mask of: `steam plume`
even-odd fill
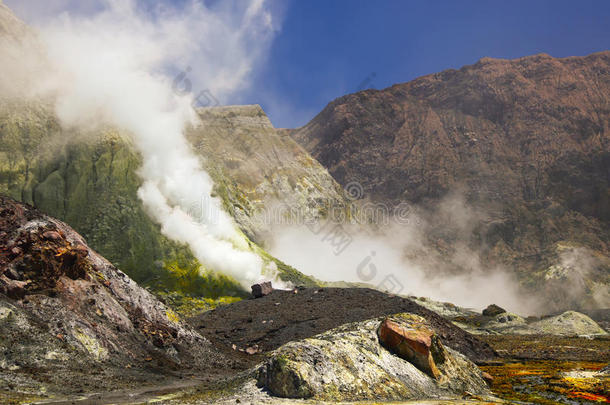
[[[29,94],[54,100],[58,117],[65,127],[91,126],[100,123],[110,123],[128,132],[143,158],[143,165],[139,171],[144,184],[137,192],[151,216],[161,224],[162,232],[171,239],[188,244],[198,259],[206,266],[229,274],[245,285],[262,278],[263,263],[260,258],[247,250],[247,241],[237,229],[231,217],[222,210],[221,201],[211,196],[213,183],[183,135],[184,126],[196,123],[196,114],[192,106],[193,92],[204,88],[220,99],[231,96],[248,84],[249,77],[273,36],[272,17],[262,0],[248,2],[221,2],[213,8],[208,8],[198,1],[192,1],[182,10],[157,5],[145,9],[135,1],[108,0],[93,15],[76,17],[67,13],[40,23],[37,45],[44,61],[37,64],[37,71],[18,81],[4,75],[3,89],[13,82],[28,83]],[[22,44],[20,54],[12,51],[14,65],[34,66],[29,59],[32,49]],[[189,78],[182,77],[188,94],[176,93],[171,75],[182,70],[189,70]],[[192,205],[200,205],[203,215],[196,222],[186,212]],[[18,69],[4,69],[7,73],[21,74]]]

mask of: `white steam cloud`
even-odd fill
[[[183,135],[184,127],[195,122],[197,117],[191,103],[199,90],[204,90],[222,100],[246,87],[254,68],[264,54],[273,36],[272,15],[261,0],[247,2],[219,2],[212,8],[208,8],[198,1],[192,1],[180,10],[157,4],[153,8],[145,2],[109,0],[96,4],[100,9],[87,16],[76,16],[65,13],[56,18],[44,20],[36,26],[38,33],[35,45],[43,56],[42,62],[33,63],[31,43],[18,45],[19,51],[2,46],[13,61],[3,76],[3,90],[15,82],[27,87],[29,95],[54,100],[58,117],[65,127],[80,127],[108,123],[127,131],[144,159],[139,173],[145,183],[137,193],[152,217],[161,224],[162,232],[171,239],[188,244],[196,256],[206,267],[232,275],[245,286],[262,278],[263,263],[259,256],[248,251],[247,241],[238,230],[231,217],[222,210],[221,201],[211,196],[213,183]],[[204,214],[196,223],[186,212],[192,205],[200,205]],[[172,76],[181,71],[189,73],[180,75],[180,87],[187,95],[177,92]],[[26,72],[18,70],[19,63],[27,66]]]
[[[426,237],[432,230],[431,224],[413,211],[400,218],[391,216],[394,210],[384,210],[388,215],[382,219],[386,226],[372,226],[357,224],[320,223],[307,226],[277,226],[270,232],[267,242],[271,253],[291,265],[322,280],[334,282],[342,281],[366,284],[393,294],[422,296],[480,310],[492,303],[502,306],[508,310],[524,314],[536,313],[541,303],[535,298],[523,293],[514,275],[502,268],[485,268],[482,264],[478,253],[467,246],[466,239],[476,222],[479,215],[466,204],[460,194],[456,193],[443,200],[432,214],[435,219],[447,224],[447,228],[457,231],[458,237],[452,250],[439,255],[437,247],[427,245]]]

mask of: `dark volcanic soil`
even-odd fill
[[[414,313],[425,317],[439,334],[446,345],[464,354],[474,361],[479,363],[494,360],[497,356],[492,348],[472,335],[458,328],[443,318],[408,299],[365,288],[306,288],[297,292],[276,290],[270,295],[257,299],[250,299],[220,307],[189,319],[189,323],[208,339],[221,351],[235,358],[240,367],[247,368],[260,359],[260,354],[249,355],[239,351],[257,345],[262,352],[270,351],[290,341],[307,338],[344,324],[402,312]]]

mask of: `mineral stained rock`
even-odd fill
[[[466,323],[459,321],[454,321],[454,324],[473,334],[535,335],[574,336],[598,336],[607,335],[607,333],[603,328],[587,315],[574,311],[567,311],[562,314],[531,322],[516,314],[508,312],[501,313],[480,324]]]
[[[386,319],[407,330],[417,328],[423,330],[427,327],[425,319],[412,314],[399,314],[386,318],[379,318],[347,324],[307,339],[288,343],[273,352],[257,371],[258,385],[267,389],[272,395],[288,398],[312,398],[318,400],[347,401],[356,400],[401,400],[443,397],[459,397],[466,392],[481,396],[489,396],[490,392],[480,370],[463,355],[436,342],[430,347],[442,350],[443,356],[433,355],[439,378],[434,378],[410,362],[396,355],[383,347],[378,338],[378,328]]]
[[[567,311],[559,315],[541,320],[530,325],[534,330],[541,334],[545,334],[571,336],[600,335],[607,335],[607,332],[602,329],[596,322],[586,315],[575,311]]]
[[[427,374],[437,380],[441,376],[435,362],[443,362],[446,356],[446,352],[437,335],[423,323],[418,322],[415,316],[409,326],[405,327],[405,322],[399,323],[387,319],[382,322],[378,330],[379,339],[383,346],[400,357],[408,361]]]

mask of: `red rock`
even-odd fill
[[[416,325],[415,328],[407,328],[386,318],[381,324],[378,330],[378,334],[381,344],[386,348],[400,357],[416,366],[416,367],[430,376],[436,379],[440,378],[440,372],[438,369],[433,356],[433,351],[444,352],[444,349],[438,338],[433,331],[422,325]]]
[[[270,281],[265,281],[267,282],[263,282],[252,285],[251,287],[254,298],[259,298],[270,294],[273,290],[272,285]]]

